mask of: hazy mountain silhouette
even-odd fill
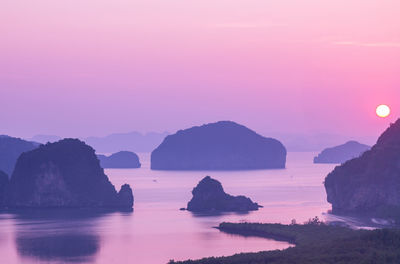
[[[320,133],[300,134],[302,133],[295,134],[283,133],[271,132],[267,134],[275,138],[279,139],[285,146],[288,151],[293,152],[320,152],[328,146],[336,146],[342,144],[347,141],[353,136],[349,135],[344,135],[328,133]],[[356,140],[362,142],[366,142],[369,144],[373,144],[376,140],[376,136],[367,136],[361,137],[356,134]]]
[[[208,124],[179,131],[173,135],[167,136],[163,142],[151,153],[151,168],[159,170],[237,170],[256,169],[279,168],[285,168],[286,156],[286,150],[282,143],[275,139],[270,138],[266,138],[243,126],[230,121],[220,121],[220,122]]]
[[[325,149],[314,158],[314,163],[343,163],[348,160],[358,157],[363,153],[371,148],[370,146],[360,143],[356,141],[349,141],[344,144],[337,146]]]
[[[136,152],[150,152],[156,148],[163,140],[168,134],[167,132],[160,133],[152,132],[144,134],[137,132],[131,132],[129,133],[121,133],[113,134],[103,137],[90,137],[83,139],[86,143],[94,148],[99,153],[112,153],[124,150]]]
[[[41,144],[28,141],[18,138],[11,137],[3,135],[0,137],[0,169],[10,176],[14,169],[17,160],[20,155],[24,152],[32,150],[36,148]]]
[[[45,135],[39,134],[41,135],[36,135],[29,139],[30,140],[35,142],[39,142],[40,143],[45,144],[49,142],[52,143],[61,140],[62,138],[58,136],[54,135]]]
[[[143,134],[138,132],[132,132],[128,133],[117,133],[102,137],[92,137],[80,138],[96,149],[97,152],[102,153],[112,153],[124,150],[139,152],[151,152],[158,146],[169,133],[165,132],[163,133],[151,132]],[[282,142],[288,151],[297,152],[309,152],[320,151],[329,146],[339,145],[349,139],[349,135],[343,135],[327,133],[304,134],[298,133],[294,134],[281,132],[266,132],[269,136],[277,139]],[[55,142],[61,140],[62,138],[56,135],[36,135],[33,137],[25,140],[37,142],[44,144],[48,142]],[[370,143],[371,144],[375,141],[376,137],[372,136],[368,136],[366,137],[357,137],[357,140]]]

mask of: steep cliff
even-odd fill
[[[364,214],[387,217],[396,217],[400,216],[400,118],[386,130],[379,138],[376,144],[358,158],[353,159],[335,168],[325,179],[325,186],[328,200],[332,205],[333,212],[340,213],[349,213]]]
[[[129,186],[122,187],[120,194],[118,194],[101,167],[93,149],[84,143],[76,139],[65,139],[54,143],[49,143],[29,152],[23,153],[18,160],[8,186],[6,194],[6,203],[8,207],[92,207],[115,208],[132,208],[133,202],[132,192]]]
[[[6,189],[8,185],[9,179],[8,180],[8,175],[2,171],[0,171],[0,208],[4,207],[5,203],[5,197]]]

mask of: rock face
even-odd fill
[[[371,148],[370,146],[362,144],[356,141],[349,141],[344,144],[334,147],[325,149],[319,154],[314,159],[314,163],[337,163],[341,164],[353,158],[359,157],[363,153]]]
[[[4,206],[5,202],[5,195],[6,189],[8,185],[9,179],[8,180],[8,175],[2,171],[0,171],[0,208]]]
[[[138,155],[132,152],[126,151],[122,151],[115,153],[110,156],[101,155],[97,155],[97,156],[100,161],[100,165],[104,168],[140,168],[141,166]]]
[[[26,141],[21,139],[7,136],[0,136],[0,169],[9,175],[11,175],[14,169],[17,160],[20,155],[24,152],[32,150],[38,147],[39,145],[38,143]]]
[[[117,197],[118,198],[119,206],[123,207],[124,208],[132,208],[132,207],[134,200],[132,189],[130,188],[129,184],[125,184],[123,185],[122,185]]]
[[[206,213],[213,212],[243,212],[257,210],[260,206],[256,203],[253,202],[248,198],[244,196],[232,196],[225,193],[222,186],[220,182],[216,180],[211,178],[210,176],[205,176],[192,191],[193,197],[187,206],[187,210],[195,212],[202,212]]]
[[[6,205],[11,208],[18,207],[32,207],[36,208],[51,207],[84,207],[115,208],[128,209],[132,208],[133,200],[132,191],[128,185],[124,185],[119,194],[111,183],[101,167],[93,149],[84,143],[76,139],[65,139],[54,143],[49,143],[29,152],[23,153],[19,158],[7,188],[6,197]]]
[[[400,216],[400,118],[396,123],[392,124],[380,137],[374,146],[359,157],[351,160],[335,168],[325,179],[325,186],[328,200],[332,205],[333,213],[347,213],[366,214],[378,216]]]
[[[282,143],[275,139],[270,138],[266,138],[243,126],[230,121],[222,121],[214,123],[179,131],[173,135],[167,136],[163,142],[151,153],[151,168],[155,170],[241,170],[254,169],[285,168],[286,158],[286,150]]]

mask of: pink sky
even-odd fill
[[[29,136],[40,133],[68,136],[102,135],[114,132],[139,131],[169,131],[218,120],[234,120],[266,135],[273,132],[292,133],[312,133],[327,132],[354,136],[375,136],[400,115],[400,0],[214,0],[142,0],[67,0],[2,0],[0,6],[0,135]],[[387,119],[378,119],[374,112],[377,105],[383,103],[391,105],[393,115]]]

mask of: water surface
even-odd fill
[[[330,209],[323,185],[324,177],[336,166],[331,164],[313,164],[312,159],[315,153],[288,153],[287,168],[274,170],[230,171],[150,171],[149,154],[141,154],[142,169],[107,169],[106,173],[118,190],[122,184],[129,183],[134,191],[135,203],[133,212],[114,212],[79,210],[49,210],[16,212],[0,214],[0,263],[16,264],[25,263],[142,263],[151,264],[165,263],[172,259],[178,260],[193,259],[209,256],[217,256],[230,255],[241,252],[253,252],[265,250],[282,249],[289,247],[289,243],[254,237],[244,237],[222,233],[213,227],[224,221],[242,221],[290,223],[293,218],[299,223],[303,222],[314,216],[318,216],[323,219],[333,219],[325,213]],[[186,211],[180,211],[179,208],[184,207],[191,198],[191,190],[206,174],[222,182],[226,192],[235,195],[246,195],[265,207],[257,211],[244,214],[196,215]]]

